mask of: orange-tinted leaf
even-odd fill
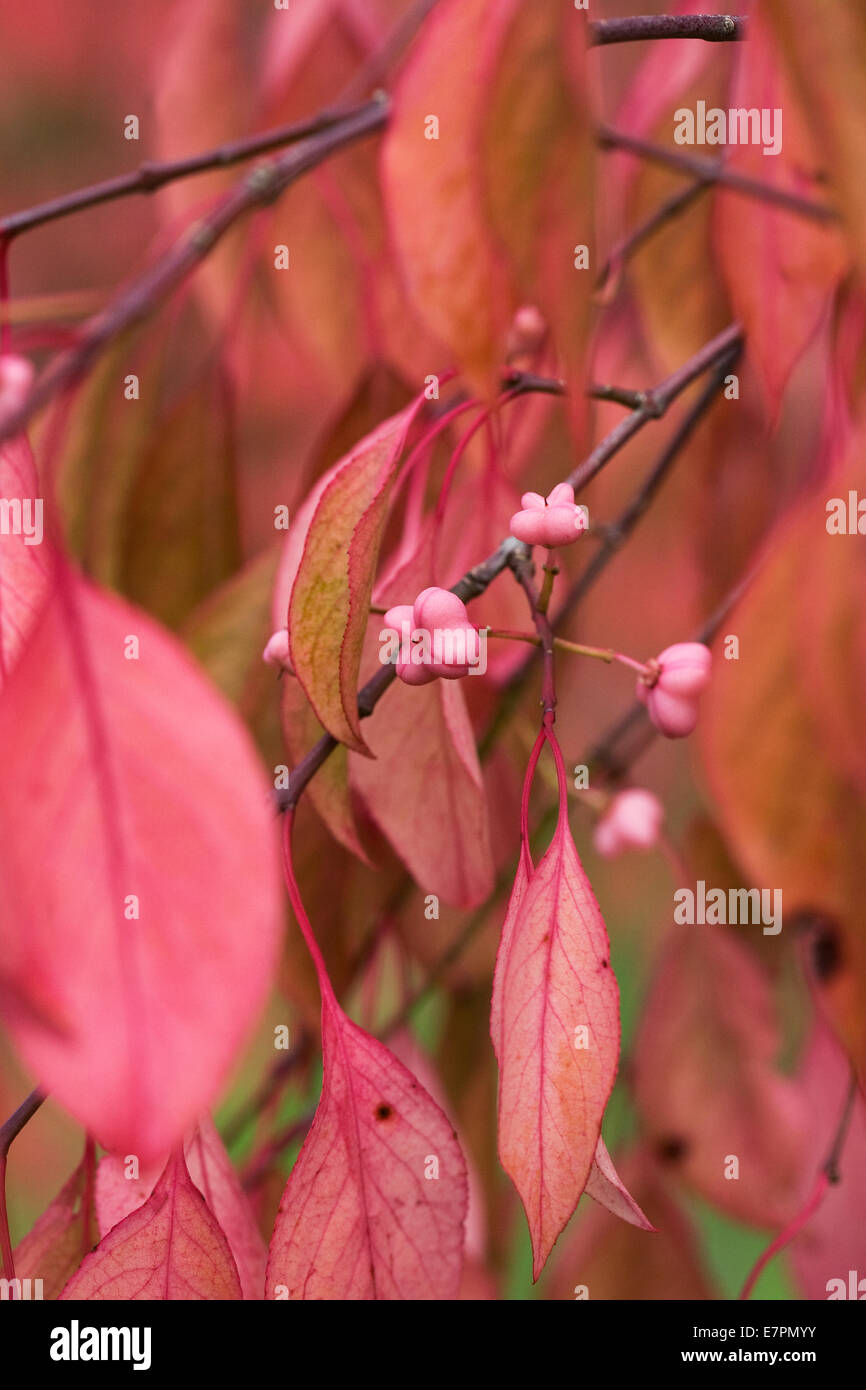
[[[288,622],[292,665],[320,721],[331,734],[357,751],[368,751],[361,733],[357,705],[360,663],[377,560],[391,485],[414,407],[410,407],[385,422],[362,441],[327,475],[306,534],[289,602]]]
[[[523,1203],[532,1236],[535,1279],[586,1187],[599,1140],[602,1116],[615,1079],[619,1049],[618,990],[609,960],[609,945],[603,919],[568,829],[567,817],[562,813],[553,841],[534,872],[519,868],[497,961],[491,1033],[500,1066],[499,1147],[501,1162],[514,1182]]]
[[[716,247],[735,313],[745,329],[748,352],[754,359],[771,419],[775,419],[789,375],[828,309],[831,293],[845,271],[848,256],[838,230],[767,203],[720,189],[716,196]],[[781,148],[768,158],[761,143],[732,143],[727,158],[727,168],[773,186],[820,202],[825,199],[820,160],[809,117],[779,62],[778,47],[758,8],[751,19],[748,43],[737,44],[730,107],[778,112],[773,124]]]

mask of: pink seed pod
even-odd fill
[[[449,590],[431,586],[420,593],[411,608],[407,605],[399,605],[387,610],[384,620],[385,627],[395,631],[401,636],[401,651],[395,666],[398,678],[411,685],[424,685],[437,678],[458,679],[468,674],[471,666],[478,665],[480,650],[480,634],[469,620],[465,604]],[[405,635],[408,631],[411,646],[406,650]]]
[[[287,671],[292,672],[289,657],[289,641],[287,628],[281,628],[270,637],[262,654],[264,662]]]
[[[574,542],[587,527],[586,509],[575,505],[573,487],[567,483],[559,483],[551,492],[546,499],[534,492],[524,493],[521,499],[521,510],[513,515],[510,522],[512,534],[527,545],[543,545],[549,548],[555,548]]]
[[[644,789],[632,788],[617,794],[595,828],[593,839],[596,850],[605,857],[613,857],[628,849],[648,850],[657,843],[664,814],[662,804],[654,794]]]
[[[656,681],[650,686],[642,679],[638,680],[636,691],[639,699],[647,706],[650,718],[655,726],[664,736],[674,738],[688,736],[696,727],[698,716],[698,697],[709,680],[712,662],[711,651],[703,643],[687,642],[675,644],[665,649],[656,660],[659,669]]]

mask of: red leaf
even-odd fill
[[[266,1250],[251,1207],[212,1120],[204,1119],[184,1146],[188,1173],[226,1237],[239,1274],[243,1297],[247,1299],[262,1299],[264,1292]],[[126,1160],[120,1156],[106,1155],[99,1164],[96,1176],[95,1195],[100,1231],[104,1235],[145,1203],[158,1181],[162,1168],[161,1164],[141,1170],[137,1180],[126,1176]]]
[[[271,1242],[267,1279],[268,1298],[348,1300],[456,1299],[459,1290],[467,1196],[466,1169],[455,1132],[441,1110],[393,1054],[349,1020],[326,990],[322,1018],[324,1073],[322,1097],[313,1124],[285,1189]],[[429,1177],[436,1159],[438,1175]]]
[[[317,484],[315,511],[303,538],[303,547],[291,592],[288,616],[291,662],[321,723],[333,736],[357,751],[367,752],[356,708],[360,664],[375,571],[391,486],[408,427],[419,402],[386,421],[363,440]]]
[[[242,1296],[237,1269],[224,1233],[188,1174],[181,1152],[172,1156],[148,1201],[114,1227],[87,1258],[60,1295],[61,1300],[179,1300],[200,1301],[239,1300]]]
[[[490,1032],[500,1065],[499,1148],[501,1161],[521,1196],[531,1232],[536,1280],[587,1184],[595,1156],[604,1109],[614,1084],[619,1048],[618,988],[610,966],[608,939],[602,916],[570,835],[563,787],[559,821],[552,843],[533,872],[527,862],[518,870],[497,959]]]
[[[0,943],[13,994],[5,1019],[28,1067],[106,1148],[138,1154],[143,1163],[169,1150],[212,1099],[266,995],[281,931],[273,826],[266,781],[244,728],[174,640],[142,614],[66,571],[0,701],[0,741],[5,783],[0,815]],[[139,641],[139,659],[124,659],[132,635]]]

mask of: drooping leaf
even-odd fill
[[[189,1175],[182,1152],[172,1155],[148,1200],[111,1229],[62,1291],[61,1300],[120,1300],[213,1301],[242,1299],[238,1272],[225,1234]]]
[[[830,168],[832,194],[846,221],[852,247],[862,276],[866,271],[864,252],[864,229],[866,225],[866,189],[860,174],[861,153],[866,132],[866,13],[857,0],[842,0],[837,4],[795,10],[783,0],[764,0],[763,10],[773,28],[777,51],[787,66],[806,103],[810,124]]]
[[[5,789],[0,812],[0,931],[4,969],[13,986],[5,1020],[27,1066],[106,1148],[135,1153],[144,1161],[168,1151],[213,1097],[262,1003],[271,978],[281,927],[272,816],[265,779],[238,719],[169,636],[140,613],[65,571],[0,701],[0,735]]]
[[[848,258],[841,236],[834,227],[799,216],[774,205],[719,188],[715,203],[716,248],[735,314],[744,327],[748,353],[754,360],[771,420],[775,421],[790,374],[828,309],[831,294],[846,268]],[[730,107],[772,112],[780,149],[767,158],[762,143],[734,143],[727,152],[728,169],[820,203],[826,199],[819,155],[808,114],[779,62],[778,46],[758,7],[751,19],[748,43],[737,44]]]
[[[633,1086],[648,1138],[661,1162],[720,1209],[746,1222],[763,1227],[781,1226],[794,1215],[802,1187],[803,1145],[809,1119],[801,1087],[778,1071],[779,1036],[767,979],[746,947],[727,929],[708,923],[674,927],[661,960],[646,1005],[633,1055]]]
[[[838,924],[837,969],[822,985],[824,1002],[840,1038],[862,1071],[866,1066],[866,935],[863,931],[864,858],[862,848],[866,825],[862,796],[864,760],[862,722],[857,716],[858,680],[865,640],[862,618],[863,539],[857,534],[831,534],[828,504],[835,498],[848,525],[849,494],[862,476],[862,435],[850,437],[850,456],[807,492],[771,534],[760,572],[727,621],[740,640],[740,661],[722,662],[707,694],[699,732],[706,770],[723,831],[752,882],[774,887],[782,893],[784,920],[792,920],[800,912],[823,912]]]
[[[262,1299],[264,1292],[266,1249],[249,1203],[213,1122],[209,1118],[203,1120],[186,1142],[184,1150],[189,1177],[204,1199],[226,1238],[236,1265],[244,1299]],[[95,1197],[99,1228],[103,1236],[146,1202],[159,1179],[164,1165],[158,1164],[140,1170],[138,1178],[127,1177],[127,1161],[122,1155],[107,1155],[101,1160],[96,1174]]]
[[[575,268],[576,245],[592,245],[589,121],[583,103],[583,17],[549,0],[523,7],[512,0],[445,0],[426,22],[395,90],[393,115],[383,148],[382,175],[392,237],[412,302],[482,397],[493,392],[511,316],[522,301],[537,303],[550,322],[570,379],[575,377],[584,348],[592,272]],[[574,399],[580,401],[580,384],[575,380]]]
[[[47,1300],[55,1300],[99,1239],[92,1189],[88,1194],[88,1180],[93,1181],[85,1158],[27,1235],[14,1249],[15,1276],[21,1279],[38,1279],[42,1281],[42,1297]]]
[[[285,1189],[271,1242],[267,1276],[267,1297],[276,1299],[379,1300],[455,1299],[459,1290],[467,1196],[466,1168],[454,1130],[440,1109],[393,1054],[348,1019],[331,996],[324,994],[322,1024],[324,1063],[323,1090],[316,1117]]]
[[[292,588],[288,616],[291,662],[321,723],[335,737],[360,753],[368,751],[360,729],[357,707],[360,662],[379,547],[397,461],[415,408],[411,406],[390,419],[359,443],[325,480],[303,543],[303,549]]]
[[[499,1122],[499,1157],[521,1196],[532,1236],[534,1277],[539,1275],[556,1240],[569,1219],[589,1179],[598,1144],[603,1113],[615,1079],[619,1049],[618,990],[609,959],[609,946],[604,922],[570,834],[563,810],[553,840],[534,872],[519,868],[497,959],[491,1032],[500,1067]]]

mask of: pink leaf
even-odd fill
[[[303,548],[292,588],[288,616],[291,663],[320,721],[331,734],[357,751],[367,752],[357,712],[357,694],[360,664],[374,577],[391,485],[408,426],[418,406],[417,402],[385,422],[356,446],[315,489],[318,498],[315,511],[303,538]]]
[[[496,965],[491,1032],[500,1067],[499,1116],[499,1155],[522,1200],[532,1236],[535,1279],[539,1275],[554,1243],[571,1215],[589,1179],[599,1139],[602,1116],[615,1079],[619,1047],[618,991],[609,961],[609,945],[603,919],[572,840],[564,803],[553,841],[534,872],[522,863],[515,881]]]
[[[237,1267],[244,1299],[259,1299],[263,1298],[266,1261],[266,1250],[251,1208],[220,1137],[212,1121],[206,1117],[185,1144],[185,1157],[190,1178],[203,1197],[226,1237]],[[126,1161],[122,1156],[106,1155],[99,1164],[96,1176],[95,1196],[100,1232],[104,1235],[147,1201],[160,1175],[162,1164],[141,1170],[138,1178],[128,1178]]]
[[[467,1206],[467,1175],[456,1134],[441,1110],[393,1054],[349,1020],[328,990],[324,989],[322,1022],[324,1074],[322,1097],[313,1124],[285,1189],[271,1242],[267,1279],[268,1298],[348,1300],[445,1300],[457,1298],[460,1282],[464,1223]]]
[[[61,1300],[208,1300],[239,1300],[242,1296],[237,1269],[224,1233],[188,1174],[181,1152],[171,1157],[149,1200],[114,1227],[86,1259],[60,1295]]]
[[[263,1002],[271,979],[281,928],[273,823],[266,782],[245,729],[177,643],[142,614],[66,571],[0,701],[0,753],[4,770],[4,795],[0,809],[0,944],[5,973],[12,987],[5,1020],[29,1068],[105,1147],[151,1160],[167,1151],[211,1102]],[[138,659],[126,659],[133,638],[138,641]]]

